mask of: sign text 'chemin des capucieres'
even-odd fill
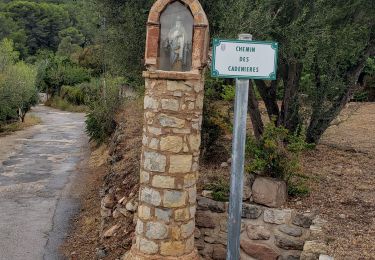
[[[276,80],[278,49],[278,43],[274,42],[239,40],[229,40],[213,39],[213,53],[212,70],[212,77],[231,78],[255,79],[272,80]]]

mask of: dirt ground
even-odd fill
[[[291,199],[288,206],[296,209],[317,211],[328,223],[326,229],[329,254],[340,260],[375,259],[375,122],[375,103],[365,103],[359,104],[351,103],[341,114],[324,136],[319,146],[314,150],[306,152],[303,157],[304,174],[309,176],[308,183],[311,190],[310,195],[304,198]],[[70,259],[96,259],[96,252],[103,245],[99,239],[100,221],[100,199],[99,192],[105,181],[104,177],[106,170],[104,165],[90,170],[86,177],[85,186],[82,197],[82,209],[80,215],[76,219],[74,229],[63,248],[63,250]],[[126,248],[122,247],[115,252],[110,253],[103,259],[118,259],[120,254]],[[97,161],[104,156],[105,151],[97,152],[92,161]],[[135,137],[140,126],[135,124],[133,128],[125,131],[132,132]],[[118,237],[110,244],[106,242],[112,249],[122,240]],[[135,144],[129,144],[121,149],[131,149],[134,153]],[[135,165],[136,161],[134,159],[131,165]]]
[[[310,177],[309,184],[311,191],[310,196],[302,199],[298,199],[290,203],[291,207],[309,210],[316,210],[328,223],[326,231],[328,235],[329,253],[337,259],[375,259],[375,135],[375,103],[367,103],[361,104],[351,103],[341,114],[336,122],[325,134],[320,144],[316,149],[305,154],[303,159],[304,173]]]

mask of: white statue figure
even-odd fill
[[[182,23],[181,17],[178,16],[176,22],[175,26],[169,31],[166,47],[169,49],[170,53],[170,59],[171,69],[175,71],[182,71],[184,65],[186,65],[187,59],[187,52],[188,46],[186,41],[187,35],[186,31]]]

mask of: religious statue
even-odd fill
[[[182,23],[181,17],[178,16],[175,24],[170,30],[168,34],[168,38],[166,40],[165,45],[165,49],[169,51],[169,58],[172,71],[183,71],[187,64],[187,55],[189,47],[187,40],[187,34],[185,29]]]

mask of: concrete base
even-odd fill
[[[201,258],[197,250],[195,250],[191,253],[187,255],[179,256],[171,256],[151,255],[147,255],[142,253],[137,250],[132,249],[124,255],[121,260],[201,260]]]

